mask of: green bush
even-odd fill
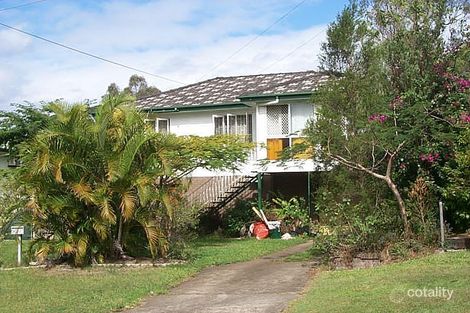
[[[336,234],[330,234],[318,233],[314,239],[312,249],[311,247],[310,251],[313,257],[320,258],[324,263],[328,263],[330,257],[334,254],[338,247],[339,240]]]
[[[411,239],[406,241],[397,241],[391,244],[388,250],[389,254],[392,259],[407,259],[414,256],[427,250],[427,247],[423,243],[418,240]]]
[[[314,245],[311,252],[315,255],[324,255],[324,259],[346,253],[353,255],[364,252],[381,252],[392,242],[401,239],[401,223],[396,205],[393,201],[387,200],[387,192],[382,186],[371,183],[360,174],[337,168],[323,176],[321,186],[317,191],[315,197],[315,208],[320,220],[313,228],[317,235],[314,239]]]
[[[247,200],[237,200],[236,204],[232,208],[228,210],[223,220],[222,226],[224,232],[227,236],[236,237],[240,236],[240,231],[244,226],[246,227],[257,219],[256,215],[252,209],[253,206],[257,205],[251,201]]]
[[[22,225],[27,224],[31,224],[30,212],[25,209],[27,200],[24,188],[17,183],[14,174],[14,170],[8,169],[0,169],[0,242],[5,236],[8,238],[10,227],[13,223],[19,223]]]
[[[172,225],[171,234],[169,238],[169,245],[168,258],[175,259],[182,259],[187,260],[192,256],[191,252],[187,242],[188,242],[198,237],[198,230],[201,207],[197,205],[191,205],[187,203],[175,209]]]
[[[276,198],[272,199],[274,207],[272,211],[274,212],[277,217],[284,225],[286,232],[305,232],[305,228],[307,228],[307,232],[310,224],[310,220],[305,199],[300,197],[294,197],[288,200],[285,200],[281,198]]]

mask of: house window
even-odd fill
[[[253,132],[252,123],[252,114],[244,114],[238,115],[228,114],[221,116],[213,116],[214,126],[214,134],[217,135],[225,134],[238,135],[244,135],[248,141],[251,141]]]
[[[169,119],[165,119],[159,118],[155,120],[148,120],[144,121],[150,126],[150,128],[158,132],[163,133],[169,133],[170,127],[170,121]]]
[[[267,132],[268,136],[273,136],[288,135],[290,127],[289,126],[289,105],[274,105],[272,106],[267,106]]]
[[[226,130],[226,116],[214,116],[214,131],[215,135],[219,135],[224,134],[226,133],[225,128]]]
[[[157,119],[157,123],[156,128],[158,132],[163,133],[169,133],[170,127],[170,120],[168,119],[159,119],[161,118]]]
[[[308,121],[312,119],[314,115],[314,108],[312,104],[306,104],[301,103],[297,104],[290,105],[291,125],[291,132],[300,135],[302,131],[306,128]]]

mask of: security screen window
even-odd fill
[[[284,135],[284,136],[289,134],[289,109],[288,105],[274,105],[267,107],[267,130],[268,136],[280,136]]]

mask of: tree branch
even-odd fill
[[[401,149],[405,143],[405,141],[404,141],[400,143],[393,153],[391,153],[387,164],[386,177],[389,178],[391,177],[391,172],[394,158],[398,153]]]
[[[334,160],[350,168],[358,170],[363,171],[377,178],[385,180],[386,178],[385,176],[377,173],[372,170],[369,169],[360,164],[346,159],[338,155],[334,155],[330,154],[328,155]]]

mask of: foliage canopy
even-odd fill
[[[32,248],[39,259],[50,257],[72,262],[78,266],[94,262],[100,262],[107,258],[125,258],[127,243],[131,244],[133,236],[139,233],[145,234],[148,242],[148,249],[154,257],[167,255],[173,224],[174,213],[181,203],[183,184],[181,178],[198,167],[222,169],[236,167],[237,163],[245,160],[251,146],[235,137],[180,137],[170,134],[157,133],[145,123],[144,116],[133,107],[133,96],[119,95],[106,97],[96,109],[94,116],[90,115],[87,105],[78,104],[70,106],[62,103],[51,103],[47,109],[53,113],[49,125],[22,146],[21,157],[23,164],[18,173],[29,194],[28,208],[32,211],[34,225],[39,237],[34,241]]]
[[[319,107],[316,121],[312,122],[307,131],[310,144],[315,150],[316,157],[361,173],[371,178],[382,180],[397,203],[405,236],[410,239],[414,230],[410,222],[411,214],[407,205],[406,193],[410,192],[421,177],[428,184],[429,198],[432,193],[440,196],[447,183],[444,167],[448,166],[457,171],[455,155],[457,140],[470,124],[470,76],[469,5],[467,1],[377,0],[373,1],[352,1],[328,28],[328,41],[322,46],[321,67],[332,74],[332,79],[320,89],[313,99]],[[460,156],[460,165],[465,163]],[[453,176],[458,180],[459,174]]]

